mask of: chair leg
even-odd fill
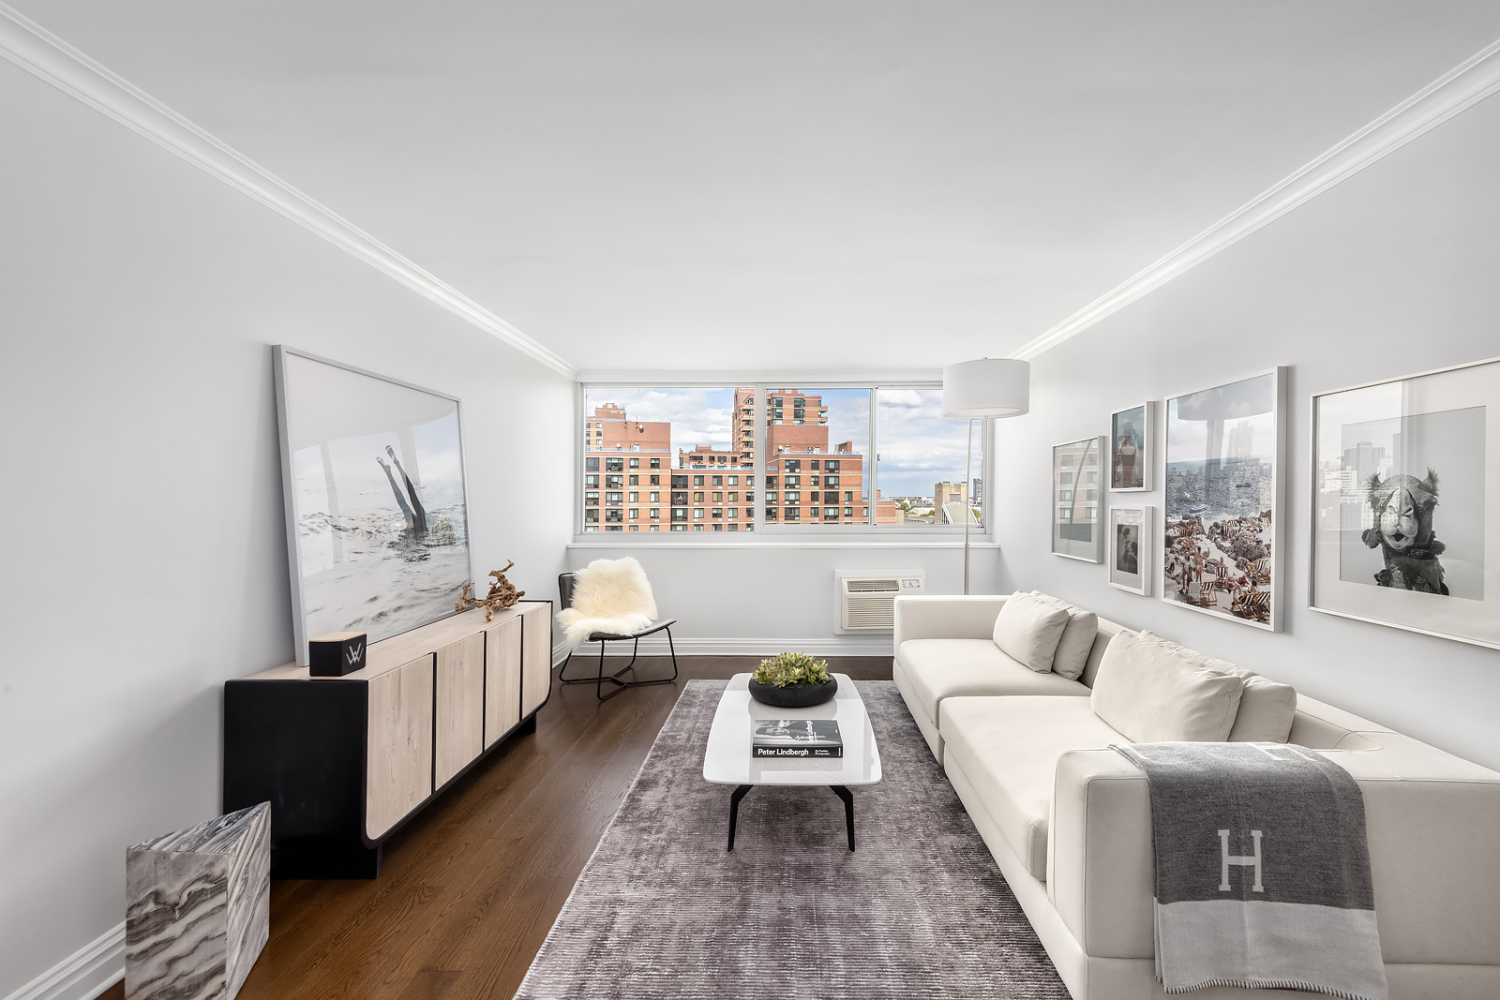
[[[673,665],[673,672],[671,680],[675,681],[678,676],[678,666],[675,654],[675,648],[670,631],[670,627],[665,629],[669,643],[669,649]]]
[[[631,659],[626,666],[612,673],[605,673],[605,640],[597,640],[600,646],[599,657],[595,678],[582,677],[567,678],[566,671],[574,653],[569,653],[558,673],[558,679],[561,684],[588,683],[591,679],[596,685],[596,696],[599,701],[604,701],[630,687],[669,683],[679,678],[679,668],[669,627],[666,631],[674,670],[669,677],[641,680],[624,681],[619,679],[623,674],[632,671],[638,658],[639,638],[635,636]],[[605,682],[615,685],[615,689],[608,693],[603,692],[602,686]]]

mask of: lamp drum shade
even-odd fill
[[[945,417],[961,419],[1016,417],[1029,411],[1029,362],[1015,359],[981,359],[946,366],[943,371],[943,408]]]

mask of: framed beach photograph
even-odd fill
[[[1485,361],[1314,395],[1312,401],[1314,475],[1313,543],[1310,606],[1315,610],[1500,650],[1500,359]]]
[[[307,664],[308,640],[329,632],[366,632],[371,643],[455,613],[454,605],[471,574],[459,399],[277,345],[274,350],[294,628],[298,664]]]
[[[1104,469],[1106,438],[1094,437],[1054,446],[1052,460],[1052,554],[1095,563],[1103,562],[1103,536],[1101,516],[1101,474]]]
[[[1148,401],[1140,405],[1112,414],[1110,444],[1110,490],[1119,492],[1148,491],[1152,490],[1152,471],[1154,455],[1155,425],[1155,401]]]
[[[1279,630],[1281,477],[1285,368],[1167,399],[1165,408],[1166,440],[1161,599],[1199,612],[1269,630]]]
[[[1151,569],[1155,564],[1152,554],[1151,536],[1155,517],[1154,507],[1112,507],[1109,512],[1108,553],[1109,585],[1144,596],[1149,596],[1151,588]]]

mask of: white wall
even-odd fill
[[[143,838],[210,818],[220,810],[221,683],[290,660],[292,636],[270,344],[284,343],[457,395],[463,400],[475,567],[480,574],[516,559],[512,579],[524,589],[551,593],[571,527],[569,511],[536,484],[571,481],[575,386],[258,204],[6,63],[0,65],[0,429],[0,523],[6,527],[0,605],[0,996],[5,996],[123,920],[124,848]],[[337,206],[338,191],[316,193]]]
[[[807,545],[781,541],[787,536],[768,535],[748,544],[743,542],[614,545],[589,539],[568,549],[569,568],[578,569],[594,559],[635,556],[646,569],[661,616],[679,619],[672,633],[679,652],[770,654],[796,643],[798,650],[823,655],[890,654],[890,632],[868,635],[836,633],[835,572],[841,570],[878,572],[924,570],[927,593],[962,594],[962,541],[899,544],[888,541],[854,542],[820,534]],[[971,590],[975,593],[992,593],[998,585],[998,549],[976,533],[971,548]],[[659,652],[660,642],[649,644],[652,652]],[[630,652],[624,643],[618,653]]]
[[[1040,587],[1132,627],[1145,627],[1209,654],[1232,659],[1319,697],[1493,768],[1500,765],[1500,652],[1307,611],[1310,514],[1309,394],[1500,355],[1500,101],[1491,100],[1462,115],[1034,362],[1032,413],[999,424],[998,447],[1006,474],[996,476],[1002,589]],[[1285,631],[1271,634],[1107,587],[1105,568],[1049,555],[1049,445],[1107,431],[1110,411],[1232,380],[1275,365],[1289,366],[1289,446],[1284,465]],[[1112,503],[1163,505],[1160,493],[1113,495]]]

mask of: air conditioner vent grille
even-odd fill
[[[899,581],[893,578],[889,579],[878,579],[856,578],[848,580],[848,590],[852,593],[894,593],[899,592]]]
[[[924,580],[920,573],[908,574],[886,574],[866,576],[840,576],[838,580],[839,624],[840,631],[889,631],[894,629],[894,600],[901,594],[921,594],[924,588]]]

